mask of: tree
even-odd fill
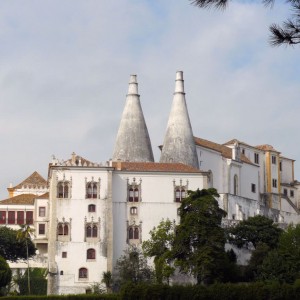
[[[244,247],[251,247],[251,243],[255,249],[259,243],[264,243],[271,248],[276,248],[282,230],[275,225],[272,220],[266,217],[259,215],[252,217],[250,217],[246,220],[242,221],[237,225],[228,229],[228,238],[231,243],[235,245],[239,248]]]
[[[293,12],[292,17],[288,19],[284,22],[282,26],[275,24],[270,25],[269,29],[271,33],[270,42],[272,46],[278,46],[284,44],[292,45],[300,43],[300,0],[286,0],[287,3],[289,3]],[[190,0],[193,4],[201,8],[208,8],[212,7],[219,8],[225,8],[228,4],[229,0]],[[263,4],[271,6],[275,3],[275,0],[262,0]]]
[[[105,272],[102,273],[102,278],[101,282],[105,284],[107,291],[107,292],[111,292],[111,286],[113,282],[112,275],[113,274],[109,271]]]
[[[33,243],[30,239],[24,240],[19,240],[17,239],[17,235],[18,231],[12,229],[5,226],[1,226],[0,229],[0,256],[1,256],[6,260],[12,261],[14,262],[18,260],[23,260],[27,259],[27,249],[28,247],[28,256],[29,258],[35,255],[35,251],[36,251],[35,247]],[[26,241],[27,242],[27,248],[26,246]]]
[[[300,224],[295,225],[297,226],[290,225],[285,232],[282,233],[279,240],[278,247],[272,251],[268,253],[261,266],[259,275],[260,279],[265,280],[277,280],[281,282],[293,283],[297,278],[300,278]]]
[[[219,195],[214,188],[200,190],[189,191],[189,196],[183,200],[179,209],[180,217],[180,223],[176,229],[174,243],[172,252],[175,259],[175,264],[179,267],[182,272],[192,274],[197,280],[198,284],[202,283],[207,284],[211,283],[215,280],[220,280],[222,277],[222,264],[226,258],[225,249],[225,236],[224,231],[221,227],[221,219],[226,216],[226,212],[219,207],[216,199]]]
[[[148,266],[146,258],[143,255],[141,251],[137,248],[132,247],[124,251],[125,254],[117,260],[115,270],[116,268],[121,285],[125,283],[133,283],[135,284],[143,282],[151,282],[153,273],[150,267]]]
[[[0,256],[0,289],[1,289],[9,284],[11,280],[12,274],[11,270],[8,264],[4,258]]]
[[[153,228],[150,232],[150,239],[143,242],[142,247],[145,256],[150,257],[154,257],[155,275],[157,283],[162,283],[165,279],[169,284],[169,277],[174,274],[175,268],[171,266],[172,256],[172,251],[171,247],[174,241],[174,234],[175,224],[168,219],[166,221],[162,220],[158,226]]]
[[[34,229],[33,229],[28,225],[20,225],[21,228],[18,230],[17,234],[17,238],[20,242],[25,241],[26,249],[27,267],[28,288],[28,294],[30,294],[30,281],[29,262],[29,253],[28,240],[31,240],[31,234],[33,233]]]

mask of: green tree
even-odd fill
[[[11,280],[12,274],[11,270],[8,264],[4,258],[0,256],[0,289],[1,289],[9,284]]]
[[[282,26],[275,24],[270,25],[269,29],[271,33],[270,41],[271,45],[276,46],[284,44],[292,45],[300,43],[300,0],[286,0],[285,2],[289,3],[292,12],[293,12],[292,16],[285,21]],[[192,3],[200,8],[208,8],[212,7],[224,9],[228,4],[229,0],[190,0]],[[275,3],[275,0],[261,0],[263,4],[271,6]]]
[[[180,217],[180,224],[177,226],[175,236],[173,248],[173,255],[175,259],[175,264],[179,267],[182,272],[192,274],[197,280],[198,284],[202,283],[207,284],[212,283],[213,281],[222,279],[222,264],[226,258],[224,246],[226,241],[224,231],[221,227],[222,218],[226,216],[226,212],[219,208],[217,200],[215,198],[219,196],[215,189],[210,188],[201,190],[189,191],[189,196],[183,200],[179,209]]]
[[[102,278],[101,282],[105,284],[107,291],[107,292],[111,292],[111,287],[113,282],[112,273],[109,271],[105,272],[102,273]]]
[[[174,236],[175,224],[168,219],[166,221],[162,220],[158,226],[153,228],[150,232],[150,239],[143,242],[142,247],[145,256],[150,257],[154,257],[155,275],[157,283],[162,283],[165,279],[169,284],[169,277],[174,274],[175,268],[171,265],[172,259],[172,245],[174,241]]]
[[[0,229],[0,256],[1,256],[6,260],[12,261],[14,262],[21,259],[27,259],[27,248],[28,250],[28,256],[29,258],[35,255],[35,251],[36,251],[35,247],[33,243],[30,239],[22,240],[18,240],[17,237],[18,231],[12,229],[5,226],[1,226]],[[27,242],[27,247],[26,245]]]
[[[290,225],[285,232],[282,233],[279,240],[278,247],[272,251],[268,253],[261,266],[260,271],[259,278],[265,280],[277,280],[281,282],[293,283],[297,278],[300,278],[300,224],[295,225],[297,226]]]
[[[125,254],[117,260],[115,270],[117,271],[118,275],[121,285],[125,283],[130,283],[130,282],[135,284],[143,282],[152,282],[153,272],[147,263],[147,259],[143,255],[141,251],[137,248],[132,247],[124,251]]]
[[[228,238],[231,243],[235,245],[239,248],[244,247],[250,248],[252,243],[255,249],[259,243],[264,243],[271,248],[275,248],[278,242],[282,230],[275,225],[273,221],[266,217],[260,215],[256,215],[258,216],[250,217],[246,220],[242,221],[237,225],[228,229]]]
[[[21,228],[18,230],[17,235],[17,239],[21,242],[25,241],[26,250],[27,268],[28,286],[28,294],[30,294],[30,281],[29,262],[29,242],[27,241],[31,240],[31,234],[35,231],[28,225],[20,225]]]

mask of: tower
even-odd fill
[[[175,89],[171,111],[169,117],[167,128],[165,136],[161,155],[160,162],[167,163],[172,162],[177,163],[181,163],[192,166],[199,169],[195,143],[186,103],[184,89],[183,72],[179,70],[176,74]]]
[[[131,75],[129,83],[128,93],[126,97],[126,101],[117,136],[113,156],[113,161],[117,160],[135,162],[152,162],[154,161],[152,149],[147,127],[145,121],[140,102],[140,97],[138,93],[138,85],[136,75]]]

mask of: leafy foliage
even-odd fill
[[[283,232],[279,240],[278,247],[272,251],[268,253],[262,264],[260,271],[260,279],[267,280],[277,280],[281,282],[293,283],[297,278],[300,278],[300,224],[295,225],[297,226],[290,225],[285,232]]]
[[[170,276],[174,273],[175,269],[171,264],[172,260],[172,253],[171,248],[174,241],[174,236],[175,224],[168,219],[166,221],[162,220],[158,226],[153,228],[150,232],[150,239],[143,242],[142,246],[145,256],[154,257],[155,275],[157,283],[163,283],[164,280],[166,280],[168,284]]]
[[[34,245],[30,238],[26,238],[25,240],[19,240],[17,239],[17,235],[18,231],[12,229],[5,226],[1,226],[0,229],[0,256],[2,256],[5,260],[16,261],[20,259],[27,259],[26,242],[28,246],[28,253],[29,257],[31,257],[35,255],[36,250]]]
[[[107,291],[109,292],[111,291],[111,287],[113,282],[112,273],[109,271],[105,272],[103,272],[102,277],[102,278],[101,282],[105,284]]]
[[[0,290],[3,286],[4,287],[9,284],[11,280],[12,274],[11,270],[8,264],[4,258],[0,256]]]
[[[177,227],[173,247],[173,256],[176,260],[175,263],[183,273],[192,273],[199,283],[203,283],[207,284],[222,278],[222,265],[226,257],[224,248],[225,244],[225,236],[224,231],[221,227],[221,219],[226,216],[226,212],[219,208],[217,200],[214,198],[219,196],[216,190],[214,188],[193,191],[189,191],[189,196],[183,200],[179,209],[180,215],[180,223]]]
[[[116,268],[121,285],[125,283],[131,282],[135,284],[143,282],[151,282],[153,276],[153,272],[147,263],[147,259],[143,255],[141,251],[137,248],[131,248],[124,250],[125,254],[117,260],[115,270]]]
[[[271,33],[270,42],[272,46],[278,46],[284,44],[292,45],[300,43],[300,0],[285,0],[289,4],[293,13],[291,17],[284,22],[282,26],[276,24],[272,24],[269,28]],[[193,4],[201,8],[208,8],[212,7],[224,9],[228,4],[229,0],[190,0]],[[263,4],[271,6],[275,3],[275,0],[262,0]]]
[[[263,243],[267,245],[271,248],[275,248],[278,242],[280,234],[282,233],[282,230],[275,225],[272,220],[266,217],[259,215],[252,217],[250,217],[246,220],[241,221],[239,224],[234,227],[228,229],[229,237],[229,241],[233,244],[240,248],[243,247],[251,247],[250,243],[256,248],[259,243]]]

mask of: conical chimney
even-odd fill
[[[126,99],[125,107],[122,115],[114,150],[113,157],[113,161],[121,160],[119,161],[142,162],[154,162],[152,147],[141,106],[140,101],[140,97],[138,93],[138,85],[136,75],[131,75],[130,78],[128,92]]]
[[[161,155],[160,162],[165,163],[181,163],[192,166],[196,168],[199,168],[198,160],[195,143],[186,103],[184,89],[183,72],[179,70],[176,74],[175,89],[171,111],[169,117],[167,128],[165,136]]]

